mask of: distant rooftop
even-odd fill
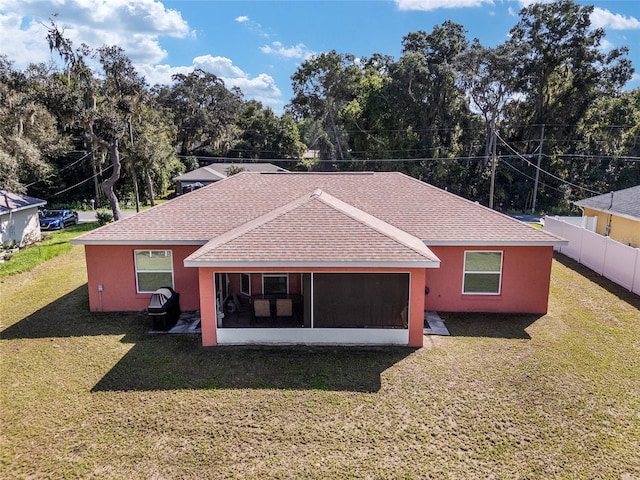
[[[178,176],[173,179],[174,181],[187,182],[204,182],[209,183],[218,181],[227,178],[227,172],[230,167],[241,169],[247,172],[271,172],[276,173],[288,171],[271,163],[248,163],[213,163],[209,165],[201,167],[197,169]]]
[[[10,213],[33,207],[39,207],[45,205],[47,202],[41,199],[3,190],[0,190],[0,214]]]
[[[640,220],[640,185],[616,191],[573,202],[577,206],[626,217],[636,220]]]

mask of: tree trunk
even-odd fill
[[[137,214],[140,210],[139,205],[139,190],[136,172],[133,168],[131,173],[133,181],[134,193],[136,210]]]
[[[149,171],[147,169],[145,172],[148,191],[151,207],[155,206],[155,197],[153,187],[153,182]]]
[[[340,138],[339,138],[335,119],[333,113],[332,106],[330,106],[329,109],[329,115],[335,141],[336,146],[338,150],[340,158],[340,160],[344,161],[344,156],[343,152]]]
[[[489,161],[491,155],[493,142],[494,138],[493,134],[495,123],[495,114],[491,119],[489,124],[487,127],[487,133],[485,145],[484,154],[483,167],[486,167]]]
[[[113,165],[113,170],[111,176],[102,182],[102,187],[106,197],[109,201],[115,221],[118,221],[121,217],[121,213],[117,196],[115,195],[114,186],[117,181],[120,177],[121,171],[121,164],[118,145],[118,140],[116,139],[110,144],[110,149]]]
[[[91,163],[94,183],[95,197],[95,204],[96,206],[100,205],[100,196],[101,198],[100,183],[98,177],[98,162],[96,158],[95,150],[91,155]],[[93,148],[89,142],[88,148],[91,149]],[[102,155],[102,153],[99,154]]]

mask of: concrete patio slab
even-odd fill
[[[445,324],[436,311],[426,311],[424,317],[424,334],[433,335],[438,335],[449,336],[450,334]]]

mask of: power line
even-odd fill
[[[477,155],[475,156],[432,157],[400,158],[365,158],[343,159],[324,159],[316,158],[312,160],[322,163],[337,163],[394,162],[419,162],[459,160],[484,160],[486,155]],[[299,162],[303,160],[295,158],[263,158],[257,159],[242,157],[212,157],[200,155],[175,155],[179,158],[193,157],[199,160],[206,160],[221,163],[243,163],[268,162]],[[605,160],[620,159],[629,162],[640,162],[640,157],[628,156],[610,156],[587,154],[559,154],[553,155],[543,154],[546,158],[561,157],[584,158],[594,160]],[[523,158],[520,153],[516,152],[515,158]],[[509,156],[500,154],[500,158],[508,158]]]
[[[512,165],[501,157],[497,159],[511,168],[523,176],[535,182],[535,178],[525,173],[514,166]],[[565,192],[557,188],[551,186],[547,184],[544,184],[545,187],[556,191],[564,194]]]
[[[526,158],[514,149],[503,139],[496,132],[495,134],[498,139],[510,150],[520,158],[533,167],[537,169],[541,172],[567,185],[598,195],[602,194],[602,192],[595,191],[587,188],[567,181],[543,169],[538,167],[531,162]]]
[[[56,196],[66,192],[72,189],[93,179],[111,167],[113,165],[109,165],[101,170],[97,173],[84,180],[62,190],[53,194],[53,196]]]
[[[86,154],[76,161],[71,164],[64,167],[64,168],[60,169],[44,178],[38,180],[27,185],[26,184],[26,188],[30,187],[36,184],[62,172],[74,166],[86,158],[90,155],[94,153],[97,149],[95,149],[90,152]]]

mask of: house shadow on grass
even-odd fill
[[[161,335],[147,337],[138,342],[95,386],[91,391],[145,391],[187,389],[266,389],[377,392],[381,386],[381,373],[412,354],[416,349],[405,347],[381,347],[377,348],[280,346],[267,347],[223,346],[204,348],[200,346],[200,336]]]
[[[35,338],[73,337],[107,335],[130,335],[137,337],[144,333],[146,316],[141,312],[103,313],[89,312],[87,288],[86,284],[66,294],[0,332],[0,340]]]
[[[520,314],[498,313],[441,313],[440,315],[445,322],[451,336],[474,337],[484,337],[514,339],[532,339],[526,329],[543,316],[539,314]]]
[[[567,256],[556,252],[554,255],[554,259],[566,267],[574,271],[617,297],[621,300],[640,310],[640,297],[627,289],[619,285]]]
[[[405,347],[307,347],[300,346],[242,347],[225,346],[202,348],[200,335],[147,334],[149,322],[145,312],[121,313],[89,313],[87,288],[84,284],[0,332],[0,341],[45,338],[67,338],[87,336],[122,336],[120,340],[106,339],[103,348],[109,348],[110,342],[117,341],[134,345],[107,373],[91,391],[141,391],[187,389],[307,389],[368,392],[379,391],[381,384],[381,373],[412,354],[416,349]]]

